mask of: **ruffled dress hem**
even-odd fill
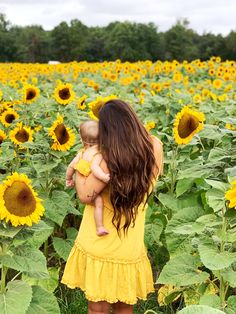
[[[135,301],[125,300],[127,299],[111,299],[113,300],[106,298],[108,297],[93,298],[93,297],[88,295],[85,290],[83,290],[80,286],[75,284],[76,285],[72,286],[68,283],[62,280],[61,283],[65,284],[68,288],[73,289],[79,288],[80,289],[84,292],[85,296],[88,301],[97,302],[101,301],[105,301],[112,304],[114,303],[121,302],[131,305],[132,305],[136,304],[138,300],[141,300],[146,301],[147,299],[147,297],[139,297],[138,295]],[[147,291],[147,295],[156,291],[154,289],[153,290],[152,288],[148,293]]]
[[[116,260],[96,257],[85,252],[78,243],[75,243],[68,258],[63,276],[61,282],[72,289],[79,288],[84,291],[86,299],[93,302],[106,301],[109,303],[115,303],[119,301],[130,305],[137,303],[138,299],[146,300],[148,294],[154,291],[152,272],[148,258],[146,254],[134,261]]]

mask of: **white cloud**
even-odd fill
[[[135,22],[140,22],[144,23],[153,22],[157,25],[160,31],[165,31],[171,27],[179,18],[187,18],[190,22],[190,27],[197,31],[198,33],[209,32],[226,35],[232,30],[236,30],[235,14],[236,10],[236,0],[200,0],[196,1],[184,0],[121,0],[117,1],[107,0],[49,0],[0,0],[0,12],[5,13],[7,18],[12,24],[19,25],[29,25],[36,24],[41,25],[47,30],[51,29],[63,21],[69,22],[73,19],[77,18],[85,24],[89,26],[104,26],[113,21],[123,21],[127,20]]]

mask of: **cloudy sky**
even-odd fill
[[[195,30],[200,34],[204,32],[227,35],[232,30],[236,30],[236,0],[114,0],[20,0],[0,0],[0,12],[5,14],[7,18],[12,24],[25,26],[35,24],[42,25],[45,30],[50,30],[62,21],[70,22],[71,20],[76,18],[80,20],[87,26],[104,26],[113,21],[129,21],[145,23],[150,22],[154,22],[158,27],[159,31],[165,31],[175,24],[177,19],[186,18],[190,21],[190,27]]]

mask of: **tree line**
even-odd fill
[[[73,19],[70,23],[62,22],[51,30],[49,31],[44,30],[42,26],[36,25],[22,27],[13,25],[7,20],[4,14],[0,14],[0,62],[40,62],[44,63],[50,60],[57,60],[61,62],[78,61],[84,60],[94,62],[108,60],[135,61],[148,59],[153,61],[160,60],[171,60],[175,59],[179,61],[197,59],[206,60],[213,56],[219,56],[224,60],[236,60],[236,31],[231,31],[227,36],[217,35],[210,33],[205,33],[200,35],[189,27],[189,22],[185,19],[179,20],[170,29],[165,32],[159,32],[157,26],[153,23],[113,22],[104,27],[88,27],[77,19]]]

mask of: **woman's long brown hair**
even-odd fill
[[[111,202],[114,208],[114,213],[112,221],[119,233],[121,227],[126,234],[130,225],[134,225],[139,205],[143,202],[146,203],[150,192],[150,187],[152,183],[154,165],[155,161],[152,142],[148,133],[138,118],[136,114],[128,104],[118,99],[114,99],[107,102],[99,111],[99,145],[107,164],[110,174],[110,196]],[[121,221],[123,214],[125,218],[125,222],[123,226],[121,225]]]

